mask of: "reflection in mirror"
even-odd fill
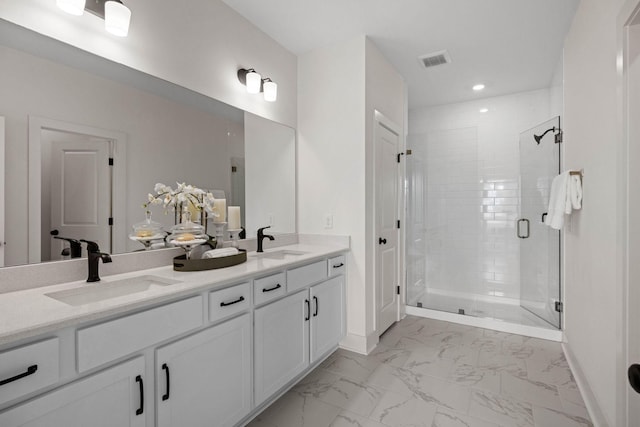
[[[246,189],[251,188],[251,194],[267,196],[278,194],[279,205],[272,207],[260,200],[253,205],[268,208],[278,232],[295,232],[295,133],[293,129],[253,116],[251,121],[272,131],[263,139],[259,131],[254,145],[263,159],[272,154],[287,159],[287,164],[270,162],[274,167],[251,173],[245,157],[245,118],[242,111],[175,85],[100,58],[0,20],[0,59],[3,65],[3,78],[0,82],[0,116],[6,116],[6,175],[14,177],[7,187],[5,216],[6,230],[5,266],[70,257],[67,241],[52,238],[51,231],[57,230],[59,236],[76,239],[89,237],[88,233],[103,229],[93,236],[103,250],[118,253],[144,249],[141,244],[127,238],[132,226],[145,218],[144,203],[157,182],[173,186],[180,181],[205,189],[218,189],[225,192],[228,205],[240,206],[248,238],[255,234],[255,224],[264,224],[266,216],[259,212],[254,223]],[[173,212],[165,213],[161,207],[153,207],[153,218],[167,229],[175,222]],[[108,170],[101,166],[104,155],[114,159],[114,166]],[[279,132],[286,140],[287,149],[283,149],[273,137]],[[277,206],[287,207],[287,214],[277,211]],[[100,188],[110,187],[105,196]],[[114,226],[107,226],[112,216]]]

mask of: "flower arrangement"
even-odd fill
[[[142,207],[147,208],[151,205],[162,205],[165,210],[171,209],[175,211],[178,208],[189,205],[199,212],[203,209],[208,213],[217,217],[218,213],[214,211],[214,201],[215,199],[211,193],[196,187],[182,183],[177,183],[177,187],[175,190],[168,186],[161,183],[156,183],[154,189],[155,194],[149,193],[147,202]]]

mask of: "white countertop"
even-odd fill
[[[254,252],[249,253],[247,262],[227,268],[197,272],[175,272],[172,265],[105,277],[99,282],[90,284],[83,281],[79,281],[0,294],[0,345],[3,345],[68,327],[117,315],[174,300],[209,289],[217,289],[241,282],[245,279],[265,275],[321,258],[335,255],[348,251],[349,247],[344,245],[324,243],[325,244],[298,244],[279,247],[269,252],[275,252],[284,250],[306,252],[290,259],[257,258]],[[144,291],[77,306],[69,305],[45,295],[52,292],[88,286],[105,286],[112,282],[142,275],[151,275],[181,281],[165,287],[157,287]]]

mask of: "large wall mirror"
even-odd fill
[[[51,232],[63,237],[99,239],[102,250],[120,253],[143,249],[140,243],[127,238],[133,224],[145,219],[144,203],[157,182],[175,187],[177,182],[185,182],[204,189],[225,191],[227,205],[240,206],[247,237],[253,237],[258,227],[270,225],[274,233],[295,233],[295,131],[289,127],[261,118],[173,84],[114,63],[7,22],[0,19],[0,56],[3,69],[0,85],[0,116],[5,118],[5,161],[2,165],[5,184],[4,266],[64,259],[65,241],[53,238]],[[174,223],[174,214],[154,205],[152,218],[168,228]]]

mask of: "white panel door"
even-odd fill
[[[4,256],[5,248],[5,214],[4,200],[5,178],[5,118],[0,116],[0,267],[4,266],[5,254]]]
[[[345,332],[344,295],[344,276],[338,276],[315,286],[311,287],[310,291],[312,312],[311,321],[311,333],[310,337],[311,351],[311,363],[313,363],[328,352],[334,349],[343,337]]]
[[[111,182],[109,164],[109,141],[93,139],[79,142],[66,140],[57,140],[52,142],[51,169],[51,219],[50,230],[58,230],[60,236],[76,239],[84,239],[97,242],[103,252],[111,252],[111,248],[109,218],[111,214]],[[62,245],[60,240],[51,239],[52,250],[50,259],[59,259]]]
[[[259,405],[298,375],[309,365],[309,319],[311,315],[309,296],[307,289],[255,310],[254,315],[254,343],[255,406]]]
[[[395,127],[377,114],[375,124],[374,136],[376,165],[375,172],[375,202],[376,234],[375,239],[376,249],[376,330],[379,336],[398,319],[399,309],[397,290],[398,280],[399,235],[397,226],[398,212],[398,164],[397,157],[399,150],[399,133],[393,130]]]
[[[194,427],[209,427],[213,425],[221,427],[233,426],[251,411],[251,314],[243,315],[156,350],[156,376],[157,380],[156,397],[158,418],[156,426],[161,427],[187,426]]]
[[[91,376],[72,383],[0,414],[0,426],[7,427],[145,427],[147,411],[144,400],[146,384],[142,376],[144,372],[144,358],[139,357]]]

